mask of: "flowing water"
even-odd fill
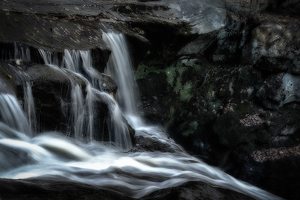
[[[124,123],[122,113],[118,105],[110,95],[102,91],[98,84],[97,75],[92,75],[93,70],[89,51],[65,50],[62,64],[59,68],[53,53],[40,50],[46,64],[68,77],[72,86],[71,90],[72,118],[70,125],[75,133],[73,138],[67,137],[60,133],[56,132],[41,133],[33,137],[30,125],[14,94],[8,91],[4,81],[0,80],[0,177],[11,179],[49,178],[62,181],[70,180],[87,184],[105,187],[135,198],[139,198],[159,189],[177,186],[189,181],[202,181],[212,185],[236,191],[258,199],[282,199],[244,182],[237,180],[218,169],[210,166],[200,160],[189,155],[157,127],[146,126],[139,116],[136,107],[138,100],[133,76],[131,72],[131,66],[127,48],[124,42],[124,35],[112,33],[104,33],[103,37],[113,51],[108,67],[107,72],[111,72],[119,87],[120,102],[126,116],[136,129],[136,136],[156,139],[159,143],[168,144],[173,149],[172,153],[156,152],[138,152],[128,151],[132,146],[127,127]],[[108,142],[94,141],[95,134],[100,134],[98,130],[94,130],[93,100],[99,97],[109,106],[109,117],[107,121],[111,138]],[[85,98],[79,83],[78,78],[85,83]],[[88,139],[82,139],[82,132],[90,132]],[[128,86],[123,88],[123,78]],[[121,69],[126,66],[130,68]]]
[[[134,76],[132,72],[132,62],[129,55],[129,51],[123,34],[119,34],[111,32],[107,33],[103,32],[103,39],[106,43],[112,50],[110,58],[109,58],[105,72],[106,73],[112,76],[118,86],[118,93],[119,103],[123,109],[123,111],[127,119],[131,126],[135,128],[139,128],[145,126],[141,118],[138,113],[137,106],[139,102],[138,96],[139,97],[137,85]]]

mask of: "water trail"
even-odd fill
[[[58,56],[56,52],[47,51],[43,49],[38,49],[39,52],[42,57],[45,64],[48,65],[53,65],[57,66],[59,65]]]
[[[20,107],[18,102],[15,97],[10,94],[0,93],[0,121],[7,125],[11,128],[23,133],[29,136],[31,135],[31,130],[27,120],[21,108]]]
[[[95,130],[94,111],[94,107],[95,93],[101,97],[101,100],[106,102],[109,106],[109,115],[106,120],[109,131],[109,136],[110,142],[126,151],[133,147],[132,146],[130,135],[126,125],[123,121],[122,113],[117,104],[110,95],[99,91],[100,87],[100,78],[97,71],[93,69],[90,51],[70,50],[64,50],[62,66],[64,70],[57,67],[54,67],[69,77],[72,87],[71,95],[73,119],[72,126],[74,126],[74,134],[76,139],[91,141],[95,139],[101,130]],[[41,49],[39,50],[46,63],[51,64],[52,54]],[[83,97],[82,90],[76,79],[70,77],[77,77],[85,82],[86,98]],[[82,137],[85,131],[87,134],[87,138]]]
[[[132,144],[129,132],[127,126],[124,122],[122,113],[118,105],[111,96],[106,93],[98,91],[101,89],[100,82],[100,78],[97,71],[92,67],[92,60],[91,56],[90,51],[69,50],[65,50],[65,55],[64,64],[65,68],[72,70],[72,71],[81,75],[88,79],[92,83],[93,89],[92,91],[90,84],[88,84],[86,89],[87,93],[86,102],[86,106],[88,114],[88,129],[91,141],[94,137],[93,136],[93,126],[94,128],[93,121],[93,93],[96,93],[101,96],[104,101],[109,105],[109,116],[106,120],[108,125],[109,131],[109,141],[115,143],[113,144],[119,147],[126,151],[132,148]]]
[[[92,63],[92,59],[91,54],[89,50],[84,51],[82,50],[71,50],[65,49],[64,52],[64,56],[62,66],[72,71],[80,74],[89,80],[93,88],[99,89],[101,90],[100,78],[97,71],[93,68]]]
[[[127,126],[124,122],[123,116],[121,111],[116,101],[108,94],[104,92],[101,92],[97,90],[93,90],[96,91],[94,92],[100,95],[102,99],[109,107],[109,117],[106,119],[108,124],[109,132],[109,137],[110,141],[114,141],[114,145],[115,145],[122,148],[122,149],[127,151],[131,149],[132,148],[132,144],[130,134]]]
[[[35,134],[37,131],[37,122],[35,109],[34,100],[33,96],[32,91],[31,83],[28,81],[27,80],[24,87],[23,85],[24,91],[24,110],[28,119],[31,129]]]
[[[18,43],[14,42],[14,59],[16,60],[27,61],[31,61],[31,57],[30,50],[28,46],[21,43]]]
[[[132,63],[129,55],[129,51],[127,47],[125,38],[123,34],[119,34],[111,32],[107,33],[103,32],[103,39],[112,51],[107,66],[105,73],[110,74],[117,84],[119,89],[118,90],[119,103],[123,109],[125,115],[130,124],[135,128],[140,127],[144,125],[140,116],[139,116],[137,107],[139,100],[138,90],[132,70]]]
[[[79,130],[75,130],[75,135],[82,134],[84,122],[87,121],[87,125],[88,139],[91,141],[94,137],[94,122],[93,99],[93,95],[90,82],[85,78],[83,72],[88,71],[85,69],[91,66],[85,66],[83,60],[87,63],[91,62],[91,58],[90,56],[83,58],[81,53],[77,50],[68,50],[64,50],[64,54],[62,66],[67,69],[71,71],[75,76],[79,76],[85,82],[86,86],[86,90],[87,94],[85,99],[83,99],[82,93],[80,86],[77,84],[72,93],[72,100],[75,104],[73,106],[74,114],[75,118],[77,115],[78,126],[75,120],[75,127]],[[77,108],[75,107],[77,103]],[[84,116],[87,114],[87,117]]]
[[[23,85],[24,99],[24,110],[29,121],[29,124],[33,133],[37,133],[37,124],[35,108],[33,95],[32,94],[32,83],[29,76],[23,69],[24,60],[28,62],[31,61],[31,56],[29,47],[25,44],[19,43],[14,42],[14,58],[16,66],[14,66],[10,64],[9,65],[13,71],[14,71],[16,76],[18,76],[21,81]]]
[[[210,166],[195,158],[188,156],[183,156],[167,153],[150,152],[120,153],[120,151],[102,143],[92,142],[88,144],[81,143],[75,140],[65,138],[55,133],[47,133],[35,137],[30,142],[26,142],[15,139],[0,139],[0,146],[8,146],[18,152],[27,152],[28,156],[32,160],[30,165],[25,164],[13,167],[7,172],[0,174],[2,178],[22,179],[39,177],[46,179],[49,177],[64,181],[69,180],[107,188],[135,198],[140,198],[156,190],[166,188],[178,186],[189,181],[200,181],[220,187],[236,191],[247,195],[257,199],[279,200],[280,198],[249,184],[239,181],[216,168]],[[127,176],[130,174],[134,176]]]
[[[100,90],[102,90],[102,87],[100,82],[100,78],[97,71],[93,68],[92,63],[92,59],[90,51],[84,51],[80,50],[79,52],[81,56],[82,62],[83,73],[84,73],[86,78],[90,81],[92,86],[97,89]]]

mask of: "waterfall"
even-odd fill
[[[71,85],[72,123],[75,133],[75,138],[67,137],[55,131],[31,135],[31,127],[14,94],[9,90],[5,81],[0,79],[0,178],[13,179],[49,179],[59,181],[73,181],[98,187],[103,187],[120,193],[133,198],[141,198],[157,190],[166,188],[175,187],[190,181],[200,181],[218,187],[240,192],[256,199],[277,200],[283,199],[247,183],[238,180],[230,176],[219,169],[210,166],[200,160],[189,155],[172,140],[158,130],[147,126],[143,131],[137,131],[137,136],[157,138],[157,145],[163,143],[174,147],[174,153],[156,151],[154,152],[144,151],[146,149],[123,152],[132,148],[130,137],[119,106],[111,96],[98,88],[96,77],[89,73],[93,71],[89,51],[65,50],[62,65],[58,67],[54,53],[39,50],[46,64],[54,70],[58,71],[69,78]],[[130,72],[123,74],[122,63],[131,69],[129,55],[125,45],[123,35],[112,33],[103,34],[109,42],[113,51],[107,71],[111,70],[112,74],[122,74],[120,77],[115,79],[120,86],[119,97],[127,118],[134,115],[139,122],[138,111],[135,106],[138,101],[134,80]],[[109,118],[106,119],[110,133],[110,143],[94,141],[94,134],[99,134],[101,130],[96,131],[94,127],[93,102],[98,97],[108,105],[109,113]],[[124,79],[130,82],[124,89],[119,79]],[[82,138],[82,132],[90,133],[88,142]],[[26,88],[28,102],[30,100],[30,88]],[[84,82],[86,95],[82,90],[82,86],[78,81]],[[95,78],[95,84],[91,84],[91,77]],[[27,107],[33,107],[29,103]],[[114,53],[116,48],[118,53]]]
[[[33,97],[31,83],[28,81],[27,80],[24,87],[24,108],[27,118],[29,122],[30,128],[31,126],[32,131],[36,133],[37,131],[37,122],[35,108],[34,99]]]
[[[130,135],[127,126],[123,121],[123,116],[121,111],[116,101],[108,94],[104,92],[103,92],[95,91],[102,96],[102,98],[109,106],[110,117],[106,120],[108,120],[108,124],[110,141],[115,141],[116,145],[121,147],[124,149],[129,150],[132,148],[132,144]]]
[[[21,108],[20,107],[18,102],[15,97],[10,94],[8,94],[0,93],[0,121],[5,124],[9,126],[9,127],[18,131],[24,133],[29,136],[31,135],[31,131],[30,126]]]
[[[93,68],[91,54],[89,50],[85,51],[81,50],[66,50],[68,49],[64,50],[64,54],[62,66],[74,72],[78,73],[82,75],[87,79],[88,79],[91,84],[93,88],[99,89],[101,90],[100,78],[97,71]]]
[[[32,92],[32,83],[28,74],[25,73],[22,69],[25,60],[26,61],[28,62],[32,60],[31,59],[30,50],[28,46],[24,44],[14,42],[14,55],[15,65],[9,64],[9,65],[14,72],[16,76],[20,79],[23,86],[24,100],[24,110],[26,115],[29,122],[29,126],[31,127],[31,131],[32,133],[36,133],[38,128],[37,125],[36,114],[33,95]]]
[[[21,43],[18,43],[14,42],[14,59],[16,60],[27,61],[31,61],[31,59],[30,50],[28,46]]]
[[[58,60],[58,56],[56,52],[47,51],[43,49],[38,49],[39,52],[43,60],[46,65],[53,65],[58,66],[59,64]]]
[[[118,91],[119,103],[123,109],[124,113],[130,124],[135,128],[140,127],[144,125],[138,113],[137,106],[139,101],[139,97],[138,90],[132,70],[132,62],[129,55],[129,52],[124,35],[123,34],[119,34],[112,32],[107,33],[103,32],[103,39],[111,50],[111,55],[108,62],[107,67],[105,73],[110,74],[117,84],[119,89]]]
[[[110,142],[126,151],[132,148],[132,144],[129,132],[123,121],[122,113],[118,105],[111,96],[101,91],[100,77],[97,71],[93,68],[90,51],[74,50],[64,50],[62,69],[56,66],[51,63],[52,60],[56,60],[53,56],[54,54],[41,49],[38,50],[43,58],[45,63],[59,71],[69,78],[72,87],[71,90],[71,95],[73,119],[71,126],[74,127],[74,135],[76,139],[92,141],[96,138],[95,134],[100,134],[95,131],[94,118],[94,103],[95,93],[102,97],[102,100],[106,102],[109,106],[109,116],[106,120],[109,131],[109,136]],[[84,98],[80,85],[73,77],[77,77],[85,82],[86,88],[85,87],[86,97]],[[82,137],[84,132],[86,132],[88,136],[87,138]]]
[[[80,64],[79,63],[79,54],[74,51],[65,50],[64,52],[62,68],[57,67],[57,54],[52,52],[46,51],[42,49],[38,49],[43,59],[45,64],[57,71],[63,75],[68,78],[71,84],[71,100],[72,118],[71,122],[70,127],[73,127],[74,137],[79,140],[84,140],[86,139],[91,140],[93,137],[93,109],[92,111],[93,103],[91,97],[92,96],[89,81],[82,76],[82,75],[78,73]],[[86,90],[87,94],[85,99],[82,91],[81,86],[78,82],[78,79],[83,80],[86,86]],[[82,134],[87,132],[88,137],[85,138]],[[87,113],[89,116],[87,119],[85,116]],[[87,128],[84,124],[88,124]]]

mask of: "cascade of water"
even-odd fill
[[[37,130],[37,123],[35,110],[34,99],[32,93],[32,87],[29,76],[23,71],[16,67],[9,64],[10,67],[21,80],[23,85],[24,97],[24,110],[28,119],[32,132],[35,133]],[[15,42],[14,45],[14,59],[20,61],[16,61],[16,65],[21,65],[23,61],[31,61],[30,50],[28,46],[23,44],[19,44]]]
[[[14,97],[10,94],[8,94],[0,93],[0,121],[7,125],[11,128],[26,134],[26,135],[30,136],[31,134],[31,130],[27,120],[15,97]]]
[[[129,150],[132,148],[132,144],[130,134],[127,126],[124,122],[122,113],[117,103],[109,94],[95,90],[95,92],[101,95],[103,101],[104,100],[109,106],[109,118],[107,118],[108,124],[110,141],[114,141],[115,145],[125,150]]]
[[[142,121],[138,113],[137,107],[139,100],[138,90],[136,84],[134,76],[132,72],[132,64],[124,35],[111,32],[107,33],[103,32],[102,38],[110,48],[112,50],[111,55],[107,64],[106,73],[112,76],[118,86],[118,92],[119,102],[124,111],[124,113],[130,124],[135,128],[139,127],[144,126]]]
[[[82,91],[81,87],[78,83],[76,78],[73,77],[78,77],[83,80],[85,81],[86,85],[89,85],[88,81],[78,74],[74,74],[73,70],[80,65],[75,62],[77,64],[75,65],[73,60],[78,60],[72,58],[71,53],[77,57],[75,53],[69,51],[65,51],[65,54],[63,60],[64,65],[66,69],[62,69],[58,67],[55,63],[51,63],[56,60],[57,60],[57,54],[41,49],[39,49],[39,52],[44,60],[44,63],[48,65],[48,66],[62,74],[70,80],[71,86],[71,98],[72,118],[70,126],[73,127],[74,135],[75,138],[81,140],[85,139],[83,136],[84,131],[85,117],[86,110],[85,107],[85,102]],[[92,127],[87,129],[92,130]],[[87,97],[91,95],[89,94],[88,93]],[[91,125],[93,124],[89,123],[87,124]]]
[[[38,49],[39,52],[42,57],[45,64],[48,65],[52,65],[50,64],[57,66],[59,65],[58,57],[56,52],[53,52],[47,51],[43,49]]]
[[[88,80],[90,80],[91,83],[94,89],[95,88],[101,90],[102,90],[102,87],[100,83],[100,78],[97,71],[93,68],[92,63],[92,59],[90,51],[79,51],[79,52],[81,56],[82,61],[82,65],[84,72],[83,72]]]
[[[74,126],[79,130],[75,130],[75,136],[78,135],[77,131],[82,131],[82,127],[85,120],[85,113],[87,113],[88,117],[86,118],[88,127],[87,126],[87,131],[89,136],[88,140],[93,140],[94,136],[94,127],[93,104],[93,96],[90,83],[87,79],[83,77],[85,74],[82,73],[86,72],[86,68],[91,66],[92,65],[87,66],[83,65],[83,61],[88,62],[92,59],[89,55],[88,57],[83,59],[79,50],[66,50],[68,49],[64,50],[64,54],[62,66],[67,69],[78,75],[84,80],[85,80],[86,86],[86,100],[82,101],[83,99],[79,85],[77,86],[76,87],[72,93],[72,98],[75,103],[73,106],[74,112],[74,116],[77,116],[77,120],[79,120],[78,127]],[[76,105],[77,103],[77,107],[76,109]]]
[[[34,100],[32,93],[32,89],[31,84],[29,81],[26,81],[24,88],[23,86],[24,92],[24,110],[27,116],[28,121],[32,131],[36,133],[37,131],[37,122],[35,109]]]
[[[123,121],[122,114],[119,108],[117,103],[115,102],[111,96],[103,92],[99,92],[100,86],[100,77],[96,75],[99,73],[95,71],[92,66],[92,61],[90,51],[64,50],[66,57],[63,64],[66,68],[71,70],[76,73],[81,74],[91,81],[94,89],[92,91],[89,83],[86,87],[87,93],[86,102],[89,120],[88,127],[89,134],[91,140],[93,137],[93,126],[94,128],[93,121],[93,92],[97,92],[109,106],[110,111],[110,115],[107,121],[109,129],[110,141],[113,141],[115,145],[119,146],[125,150],[129,150],[132,146],[130,135],[128,130],[126,126]]]
[[[110,95],[99,91],[100,87],[100,79],[96,70],[92,66],[92,61],[90,51],[68,50],[64,50],[62,66],[65,70],[54,67],[60,70],[70,79],[72,87],[71,95],[73,115],[74,136],[78,139],[83,139],[82,134],[83,132],[87,132],[88,140],[91,141],[95,138],[94,134],[100,134],[95,132],[94,127],[94,108],[93,110],[94,93],[98,93],[109,106],[110,115],[107,121],[109,129],[110,141],[125,150],[129,150],[132,146],[129,132],[123,121],[122,114],[117,104]],[[78,76],[82,80],[84,80],[86,87],[86,98],[84,99],[80,85],[76,81],[72,76]],[[46,63],[51,64],[52,54],[41,49],[39,50]]]
[[[27,45],[21,44],[14,42],[14,59],[17,60],[27,61],[31,61],[30,49],[29,48]]]
[[[20,107],[15,96],[7,92],[7,88],[0,79],[0,177],[4,178],[23,179],[28,178],[49,177],[64,181],[69,180],[107,188],[121,193],[134,198],[140,198],[156,190],[170,187],[174,187],[189,181],[198,181],[205,182],[212,185],[236,191],[247,195],[256,199],[277,200],[282,199],[258,188],[244,182],[239,181],[220,170],[210,166],[180,150],[173,153],[153,152],[121,152],[112,145],[108,145],[94,141],[89,143],[85,143],[69,138],[64,137],[57,133],[46,133],[30,138],[25,136],[30,134],[30,127],[23,112]],[[126,146],[129,135],[126,127],[122,119],[121,111],[115,101],[109,95],[91,87],[83,76],[68,69],[62,69],[54,65],[50,65],[53,59],[46,56],[48,60],[49,66],[70,78],[72,85],[73,102],[77,101],[75,106],[79,106],[77,113],[82,113],[78,111],[83,109],[85,114],[92,112],[93,107],[87,107],[88,102],[99,96],[106,102],[109,107],[110,116],[109,127],[114,134],[110,135],[114,141],[125,149],[130,149],[131,145]],[[76,79],[84,80],[88,86],[86,88],[87,94],[85,100]],[[152,135],[168,144],[172,144],[172,141],[162,134]],[[81,116],[77,116],[78,123],[77,130],[83,129],[84,121],[82,124]],[[88,115],[89,123],[93,123],[92,116]],[[128,112],[130,113],[138,116],[134,111]],[[69,60],[73,64],[77,62]],[[76,56],[70,58],[78,59]],[[90,138],[92,141],[92,134]]]
[[[74,72],[78,73],[82,75],[87,79],[88,79],[91,84],[93,88],[99,89],[101,90],[100,78],[97,71],[93,68],[92,63],[92,59],[91,54],[89,50],[85,51],[81,50],[70,50],[66,49],[65,51],[64,49],[64,56],[62,66]]]

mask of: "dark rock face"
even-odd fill
[[[297,166],[299,156],[297,148],[299,144],[299,117],[295,114],[299,112],[298,88],[299,32],[299,20],[298,16],[288,17],[284,14],[292,11],[287,2],[277,1],[272,2],[262,1],[257,10],[245,1],[226,2],[227,12],[226,26],[221,29],[191,37],[192,41],[182,45],[175,57],[168,57],[168,63],[158,55],[147,54],[141,64],[137,67],[136,74],[141,91],[144,114],[149,121],[164,124],[168,129],[171,137],[191,153],[211,164],[217,165],[234,176],[289,199],[297,199],[300,195],[298,191],[291,189],[291,185],[297,185],[297,175],[298,167],[291,167],[287,160]],[[285,175],[291,177],[295,176],[289,184],[281,184],[284,178],[276,173],[282,173],[289,165],[291,170],[286,170]],[[275,14],[278,10],[282,15]]]

